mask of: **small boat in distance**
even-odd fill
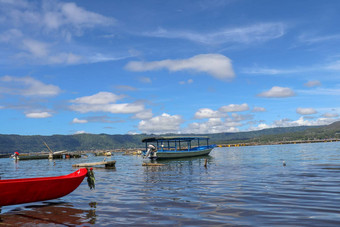
[[[81,183],[87,174],[87,168],[82,168],[68,175],[52,177],[28,178],[0,180],[0,207],[3,206],[11,205],[34,202],[55,199],[66,195],[70,193],[76,189]]]
[[[152,159],[161,159],[180,158],[200,156],[204,155],[208,155],[211,151],[216,145],[209,145],[209,137],[152,137],[150,138],[146,138],[141,141],[145,143],[146,150],[143,153],[145,157]]]

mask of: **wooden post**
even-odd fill
[[[205,162],[204,167],[207,168],[207,159],[205,159]]]

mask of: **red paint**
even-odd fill
[[[87,173],[87,168],[82,168],[68,175],[53,177],[31,178],[16,179],[0,180],[0,206],[12,205],[26,203],[48,200],[55,199],[66,195],[72,192],[78,187],[85,177]]]

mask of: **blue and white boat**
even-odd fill
[[[204,155],[208,155],[211,151],[216,145],[209,145],[209,137],[152,137],[150,138],[146,138],[141,141],[145,143],[145,150],[143,153],[145,157],[152,159],[163,159],[180,158],[200,156]]]

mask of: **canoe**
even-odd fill
[[[34,202],[54,199],[62,197],[70,193],[76,189],[81,183],[87,174],[87,168],[82,168],[68,175],[52,177],[30,178],[0,180],[0,207],[3,206],[11,205]]]

